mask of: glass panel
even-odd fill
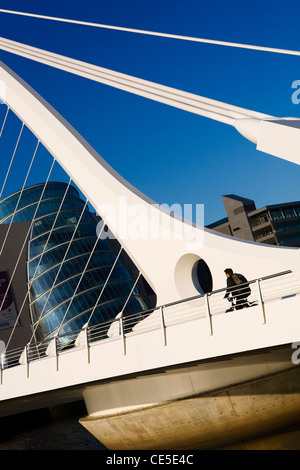
[[[66,259],[74,258],[74,257],[82,255],[86,253],[90,253],[94,247],[96,239],[94,238],[88,238],[77,240],[73,240],[71,244],[66,243],[57,247],[51,248],[43,253],[41,264],[47,264],[47,269],[57,263],[63,260],[65,254],[68,249]],[[111,248],[107,242],[103,240],[99,240],[95,249],[95,250],[104,252],[108,251],[112,252]],[[52,263],[49,266],[49,262]],[[33,262],[31,260],[30,264]]]
[[[13,218],[14,222],[25,221],[30,221],[35,215],[35,218],[41,217],[42,215],[52,213],[57,213],[60,208],[61,202],[60,197],[55,199],[47,200],[42,200],[38,205],[38,202],[35,202],[30,205],[28,205],[21,209],[17,211]],[[73,198],[66,198],[62,206],[61,210],[67,209],[71,209],[75,207],[83,209],[84,203],[82,200]],[[6,216],[9,216],[14,210],[9,210]],[[1,221],[1,223],[7,223],[7,221],[4,217]]]
[[[95,236],[94,244],[96,241],[96,227],[91,224],[80,224],[75,232],[76,225],[71,225],[61,228],[56,229],[51,233],[47,233],[36,238],[30,241],[30,257],[32,258],[46,249],[50,249],[57,246],[67,242],[75,240],[79,238]]]
[[[17,206],[17,210],[21,209],[35,202],[39,201],[43,191],[44,190],[43,196],[42,200],[50,198],[57,198],[61,199],[64,195],[67,189],[67,185],[63,183],[48,183],[45,188],[44,187],[44,184],[34,186],[23,190],[21,198],[20,197],[21,192],[18,192],[8,197],[2,201],[0,205],[0,220],[12,213]],[[79,194],[77,190],[73,187],[69,186],[67,193],[67,197],[73,197],[78,198]]]
[[[82,210],[74,208],[73,210],[67,210],[60,212],[58,216],[55,214],[47,214],[43,216],[39,219],[34,222],[33,227],[32,233],[31,237],[34,238],[39,235],[43,233],[48,232],[53,229],[53,225],[56,218],[56,220],[54,228],[61,227],[72,224],[72,225],[76,226],[80,218],[81,222],[79,223],[92,223],[96,225],[97,221],[93,215],[87,212],[82,213]]]
[[[77,313],[79,313],[81,309],[85,310],[87,308],[95,304],[86,306],[86,299],[93,298],[95,303],[96,302],[108,275],[110,269],[104,269],[100,271],[94,271],[89,273],[85,273],[78,287],[78,285],[81,275],[78,275],[62,283],[50,290],[39,296],[31,305],[38,304],[34,307],[45,315],[48,311],[52,309],[60,303],[64,302],[73,296],[76,290],[76,295],[73,300],[73,304],[83,302],[83,306],[78,307]],[[129,280],[131,278],[125,269],[121,267],[114,270],[110,278],[110,281],[105,288],[101,297],[101,302],[105,302],[124,295],[128,296],[134,283],[125,280],[126,276]],[[77,299],[83,291],[85,299]],[[93,287],[97,287],[97,289],[92,289]]]
[[[280,210],[270,210],[271,220],[275,220],[282,219],[283,217],[282,211]]]
[[[289,218],[295,217],[295,213],[293,208],[288,208],[283,210],[284,217]]]

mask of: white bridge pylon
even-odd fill
[[[0,79],[6,86],[2,88],[0,97],[7,105],[38,138],[77,185],[109,227],[112,233],[119,241],[157,294],[157,304],[160,305],[197,294],[201,290],[196,273],[195,267],[198,261],[204,259],[211,272],[214,289],[224,287],[224,268],[231,267],[237,271],[244,272],[248,278],[252,279],[288,270],[300,277],[299,249],[271,246],[242,241],[218,234],[178,217],[152,201],[127,182],[111,168],[89,144],[41,97],[27,84],[5,65],[1,62]]]

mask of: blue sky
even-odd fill
[[[68,74],[0,50],[0,59],[33,87],[71,123],[112,167],[137,188],[158,203],[175,204],[204,204],[204,223],[208,224],[225,216],[221,195],[232,193],[254,199],[257,206],[299,200],[299,166],[257,151],[254,146],[229,126]],[[275,116],[289,116],[300,117],[300,106],[292,103],[292,83],[300,78],[300,57],[168,39],[61,23],[0,13],[0,36],[162,84]],[[68,0],[47,2],[0,0],[0,8],[125,27],[219,40],[296,50],[300,50],[299,24],[300,4],[298,0],[248,1],[157,0],[73,1]]]

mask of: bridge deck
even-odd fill
[[[122,318],[107,324],[82,330],[67,348],[61,348],[58,337],[44,349],[40,358],[35,353],[38,345],[32,345],[23,351],[10,351],[2,361],[0,395],[3,412],[8,400],[27,397],[47,392],[62,392],[66,390],[82,390],[97,383],[119,379],[142,373],[180,366],[188,367],[204,361],[236,356],[241,353],[253,352],[288,344],[298,341],[300,328],[299,308],[300,304],[300,282],[291,272],[281,274],[251,282],[251,295],[248,300],[254,303],[251,307],[224,313],[228,306],[223,289],[218,291],[155,309],[152,313],[143,312],[138,316]],[[266,361],[257,369],[241,369],[238,381],[245,380],[254,374],[260,376],[272,373],[272,364]],[[207,391],[213,382],[211,377],[194,386],[195,390]],[[290,348],[290,355],[282,363],[282,368],[293,367],[292,356],[294,351]],[[206,370],[207,378],[211,371]]]

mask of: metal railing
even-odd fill
[[[86,327],[80,330],[57,336],[38,343],[31,343],[25,346],[10,350],[1,355],[1,371],[21,364],[25,364],[51,356],[58,356],[71,349],[86,348],[89,356],[89,348],[93,343],[101,341],[109,341],[121,338],[123,346],[123,354],[126,354],[126,337],[130,334],[140,334],[149,330],[162,329],[162,342],[166,346],[166,331],[169,326],[194,320],[200,317],[207,318],[210,335],[213,335],[213,319],[214,315],[222,314],[247,307],[258,306],[261,310],[262,322],[266,324],[265,303],[274,300],[300,294],[300,283],[298,279],[290,277],[291,271],[285,271],[279,273],[252,280],[229,289],[225,288],[219,289],[206,294],[202,294],[176,301],[147,310],[113,319],[103,323]],[[250,295],[246,299],[242,292],[239,296],[234,289],[241,291],[248,286],[252,289]],[[234,299],[229,296],[230,303],[226,300],[225,295],[231,289]]]

